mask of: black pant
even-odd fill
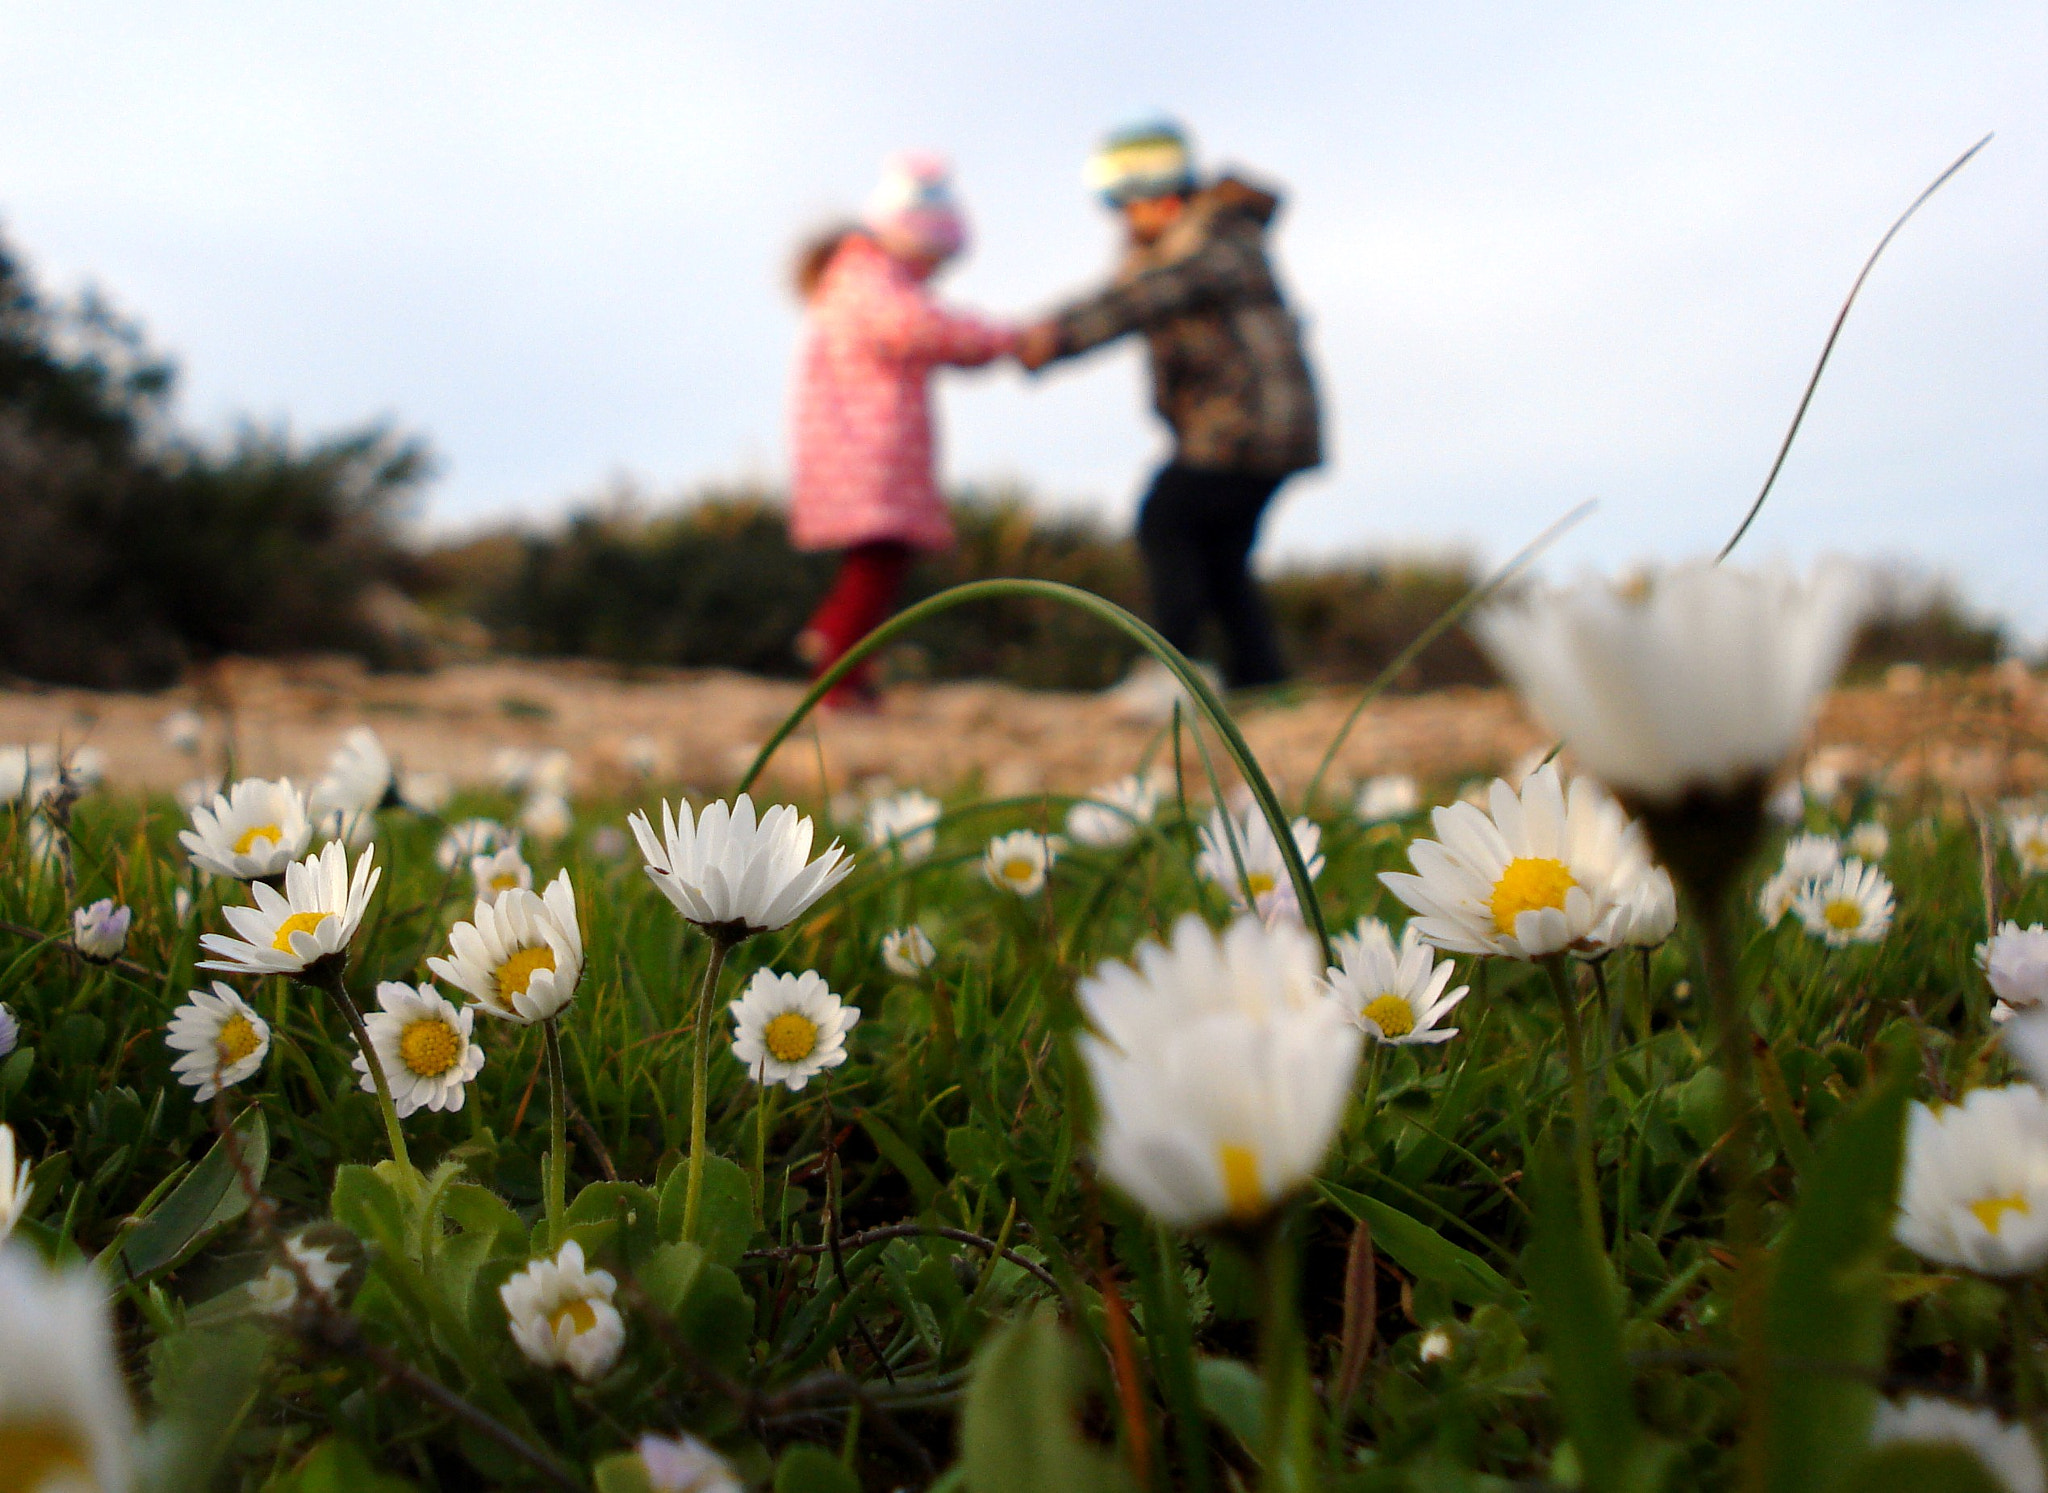
[[[1269,685],[1286,678],[1262,597],[1248,572],[1248,561],[1265,508],[1284,478],[1238,471],[1189,467],[1170,463],[1156,473],[1139,512],[1137,533],[1149,580],[1156,626],[1176,648],[1192,656],[1199,645],[1204,619],[1214,615],[1225,635],[1225,680],[1233,689]]]

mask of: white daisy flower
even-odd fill
[[[263,1275],[249,1282],[247,1289],[255,1309],[265,1315],[282,1318],[295,1314],[301,1302],[301,1273],[319,1301],[331,1305],[338,1302],[343,1285],[353,1269],[360,1244],[352,1252],[342,1230],[334,1226],[315,1226],[285,1239],[282,1249],[298,1267],[297,1271],[284,1262],[273,1263]]]
[[[193,894],[190,888],[182,884],[175,887],[172,894],[172,906],[175,922],[181,926],[189,922],[195,905]]]
[[[377,984],[378,1009],[364,1012],[365,1027],[389,1083],[396,1114],[403,1119],[419,1109],[453,1112],[463,1109],[467,1087],[485,1063],[485,1051],[471,1039],[475,1006],[458,1009],[431,984],[412,985],[389,981]],[[377,1087],[365,1057],[359,1050],[353,1061],[363,1091],[374,1093]]]
[[[1890,844],[1889,832],[1883,823],[1872,820],[1856,825],[1847,835],[1845,843],[1849,852],[1868,863],[1875,863],[1882,860],[1888,852]]]
[[[553,1259],[537,1259],[500,1286],[499,1294],[508,1314],[510,1335],[529,1360],[542,1368],[567,1368],[586,1383],[600,1379],[616,1362],[624,1346],[625,1325],[613,1302],[617,1281],[608,1271],[586,1269],[581,1244],[571,1239]]]
[[[72,916],[72,945],[79,955],[91,963],[109,964],[119,958],[125,949],[132,920],[132,910],[125,905],[118,905],[110,898],[103,898],[87,906],[74,909]]]
[[[846,1059],[845,1037],[861,1018],[860,1008],[845,1006],[814,970],[788,976],[763,968],[754,973],[740,999],[727,1003],[735,1022],[733,1051],[752,1077],[764,1084],[782,1083],[793,1092],[802,1090],[821,1071],[841,1065]]]
[[[1641,829],[1591,778],[1574,778],[1567,796],[1554,763],[1532,774],[1519,793],[1499,779],[1492,784],[1490,814],[1464,802],[1435,809],[1431,818],[1438,840],[1418,839],[1409,848],[1417,874],[1381,873],[1381,882],[1418,915],[1410,924],[1423,939],[1446,951],[1533,959],[1571,949],[1590,950],[1602,944],[1619,899],[1634,887],[1649,863]]]
[[[940,803],[919,790],[911,789],[900,793],[875,799],[868,807],[864,821],[864,832],[869,845],[878,850],[893,848],[905,863],[920,862],[929,857],[936,845],[938,823],[943,811]]]
[[[2037,875],[2048,870],[2048,815],[2034,814],[2020,814],[2009,819],[2007,827],[2011,844],[2023,875]]]
[[[2017,1008],[2001,1004],[1994,1009],[1998,1039],[2034,1086],[2048,1088],[2048,1007],[2039,1004]]]
[[[1179,1227],[1255,1223],[1308,1181],[1325,1156],[1344,1111],[1364,1036],[1323,991],[1315,942],[1297,925],[1240,918],[1220,936],[1191,913],[1174,925],[1171,944],[1142,943],[1131,965],[1108,961],[1080,983],[1077,994],[1088,1023],[1079,1041],[1098,1106],[1097,1159],[1103,1174],[1157,1218]]]
[[[536,793],[527,800],[521,809],[520,823],[523,830],[543,845],[550,845],[562,839],[574,828],[573,811],[566,797],[557,793]]]
[[[45,1266],[33,1249],[0,1249],[0,1446],[9,1487],[51,1493],[128,1490],[133,1486],[133,1461],[139,1440],[114,1344],[106,1277],[85,1263],[56,1271]]]
[[[930,940],[920,928],[913,925],[885,932],[881,941],[881,954],[885,967],[904,979],[915,980],[935,961],[936,951]]]
[[[742,793],[730,807],[722,800],[708,805],[694,819],[686,802],[677,815],[662,803],[662,834],[658,839],[646,814],[634,813],[628,821],[646,860],[648,874],[687,921],[704,928],[740,937],[781,928],[798,918],[849,874],[854,865],[836,840],[815,860],[809,859],[813,838],[812,821],[789,805],[771,806],[757,818],[751,797]]]
[[[983,866],[984,875],[991,885],[1021,897],[1035,896],[1044,888],[1050,868],[1057,858],[1061,843],[1056,837],[1048,837],[1029,830],[1020,830],[993,837],[986,847]]]
[[[1824,879],[1808,883],[1793,903],[1807,932],[1837,948],[1854,943],[1882,941],[1889,929],[1895,908],[1892,884],[1879,870],[1851,857]]]
[[[0,745],[0,801],[25,809],[32,809],[59,786],[60,776],[54,752],[45,746]]]
[[[223,915],[239,937],[216,934],[201,935],[201,946],[221,957],[200,962],[198,968],[250,974],[298,974],[322,959],[342,954],[356,933],[382,872],[373,865],[375,849],[365,849],[350,875],[347,850],[338,842],[330,842],[317,854],[287,866],[283,893],[262,881],[249,883],[255,906],[224,907]]]
[[[215,980],[210,991],[192,990],[187,1003],[179,1007],[166,1029],[166,1045],[182,1055],[171,1066],[179,1082],[193,1087],[195,1102],[206,1102],[222,1089],[235,1086],[257,1072],[270,1046],[270,1030],[264,1019],[225,981]]]
[[[2027,1276],[2048,1262],[2048,1098],[2029,1083],[1974,1090],[1959,1104],[1932,1108],[1916,1102],[1909,1112],[1903,1180],[1893,1234],[1900,1242],[1930,1261],[1995,1276]]]
[[[518,836],[500,822],[489,818],[474,817],[459,821],[449,826],[438,842],[435,854],[436,863],[443,872],[453,872],[457,867],[467,865],[477,856],[493,856],[505,848],[518,846]]]
[[[1662,866],[1650,865],[1618,893],[1614,915],[1604,940],[1609,948],[1632,948],[1651,949],[1661,946],[1675,930],[1678,913],[1675,887],[1669,874]]]
[[[1166,787],[1157,774],[1132,774],[1091,791],[1087,799],[1071,806],[1066,817],[1066,834],[1076,843],[1093,848],[1108,849],[1128,843],[1155,815]]]
[[[1361,822],[1369,826],[1403,819],[1417,812],[1421,806],[1420,791],[1415,779],[1407,774],[1383,774],[1369,778],[1359,786],[1354,801],[1354,813]]]
[[[1772,775],[1798,745],[1844,658],[1863,608],[1864,586],[1854,569],[1825,562],[1803,581],[1776,570],[1753,572],[1700,560],[1617,585],[1596,581],[1492,605],[1473,624],[1490,654],[1543,721],[1599,780],[1640,800],[1674,804],[1692,791],[1728,792]]]
[[[1814,833],[1796,835],[1787,843],[1780,868],[1761,886],[1758,897],[1758,912],[1767,926],[1774,926],[1788,914],[1799,897],[1815,883],[1830,876],[1841,863],[1841,846],[1835,837]]]
[[[5,1002],[0,1002],[0,1058],[4,1058],[14,1051],[19,1041],[19,1023],[11,1008]]]
[[[187,755],[197,754],[202,744],[204,719],[195,711],[190,709],[178,709],[165,716],[159,725],[160,738],[172,749]]]
[[[308,816],[323,835],[344,840],[353,848],[366,844],[375,833],[375,815],[391,791],[394,779],[392,761],[375,732],[365,725],[352,728],[330,758],[324,775],[316,782],[309,795]]]
[[[1994,993],[2007,1006],[2017,1010],[2034,1007],[2048,999],[2048,929],[2037,923],[2023,929],[2014,921],[2007,920],[1989,940],[1977,946],[1975,957]]]
[[[1425,1332],[1418,1345],[1418,1361],[1424,1365],[1446,1360],[1453,1356],[1455,1344],[1451,1334],[1442,1327],[1434,1327]]]
[[[1468,994],[1469,986],[1445,991],[1455,971],[1451,960],[1435,961],[1433,949],[1422,940],[1412,924],[1405,928],[1397,945],[1387,925],[1377,918],[1364,918],[1353,933],[1332,940],[1340,963],[1326,972],[1329,992],[1348,1018],[1373,1040],[1388,1045],[1436,1044],[1457,1035],[1457,1029],[1436,1026]]]
[[[1896,1402],[1880,1402],[1870,1428],[1870,1446],[1907,1445],[1960,1448],[1978,1460],[1993,1484],[2006,1493],[2048,1493],[2048,1472],[2032,1432],[2022,1423],[2006,1423],[1993,1410],[1968,1407],[1930,1396],[1907,1396]]]
[[[532,782],[535,766],[535,754],[525,749],[507,746],[495,750],[491,758],[489,772],[494,783],[503,791],[512,795],[524,794]]]
[[[574,892],[567,871],[562,871],[541,895],[526,889],[512,889],[476,903],[470,920],[456,924],[449,934],[450,956],[428,958],[429,970],[471,995],[488,1013],[526,1026],[556,1015],[574,999],[583,967],[583,950]]]
[[[522,857],[520,844],[516,839],[494,854],[479,854],[469,861],[477,898],[489,900],[506,891],[516,889],[531,890],[534,873]]]
[[[1230,815],[1218,806],[1198,831],[1200,847],[1195,869],[1200,876],[1223,889],[1235,908],[1250,908],[1270,920],[1281,904],[1293,902],[1294,891],[1278,841],[1256,804],[1249,804],[1240,814]],[[1320,827],[1306,817],[1297,817],[1290,827],[1295,846],[1312,882],[1319,876],[1325,862],[1319,853]]]
[[[23,1215],[33,1194],[30,1163],[24,1158],[17,1163],[15,1136],[11,1126],[0,1122],[0,1244],[4,1244]]]
[[[274,877],[305,854],[313,831],[302,796],[289,780],[243,779],[233,784],[227,792],[191,810],[192,828],[179,834],[194,865],[212,875],[243,881]]]
[[[412,813],[423,816],[438,816],[446,809],[454,794],[453,780],[446,772],[416,770],[397,773],[395,781],[395,792],[402,805]]]
[[[688,1433],[674,1438],[648,1434],[640,1436],[635,1448],[652,1493],[746,1493],[743,1480],[730,1464],[712,1448]]]

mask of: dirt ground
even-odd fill
[[[578,793],[632,792],[654,781],[725,792],[801,694],[797,685],[716,671],[632,675],[576,663],[486,662],[424,675],[371,675],[346,660],[231,661],[197,685],[151,696],[60,689],[0,691],[0,744],[90,744],[103,752],[111,785],[168,791],[220,766],[231,733],[238,773],[311,779],[349,726],[371,725],[404,770],[446,773],[460,784],[489,782],[502,749],[566,751]],[[886,782],[944,790],[967,783],[995,795],[1084,790],[1133,769],[1161,730],[1112,696],[1032,693],[993,683],[898,686],[878,714],[826,716],[783,746],[767,780],[787,792],[816,793],[821,761],[831,792]],[[1809,766],[1854,775],[1885,771],[1903,788],[1918,782],[1983,798],[2048,789],[2048,688],[2022,668],[2012,665],[1969,677],[1924,677],[1914,668],[1895,669],[1881,684],[1837,693],[1816,729]],[[1378,700],[1365,712],[1337,758],[1331,781],[1341,787],[1378,772],[1407,772],[1438,783],[1505,769],[1548,741],[1505,691],[1463,689]],[[1289,702],[1248,707],[1240,721],[1254,750],[1282,788],[1301,788],[1358,695],[1341,689],[1305,689]],[[187,753],[165,739],[164,720],[180,709],[198,709],[205,723],[199,750]]]

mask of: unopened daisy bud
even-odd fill
[[[1418,1346],[1418,1360],[1425,1365],[1450,1359],[1454,1351],[1454,1342],[1450,1333],[1441,1327],[1434,1327],[1425,1332]]]
[[[172,898],[173,919],[181,926],[189,922],[195,905],[193,893],[189,887],[180,884],[173,889]]]
[[[1655,949],[1668,940],[1676,926],[1678,912],[1675,888],[1668,872],[1662,866],[1647,866],[1620,894],[1605,941],[1610,948]]]
[[[574,892],[567,871],[562,871],[542,894],[515,887],[489,899],[479,898],[468,921],[456,924],[449,934],[450,956],[428,958],[429,969],[473,997],[490,1014],[525,1026],[556,1015],[574,999],[583,968],[584,956]]]
[[[847,1060],[846,1037],[862,1016],[859,1008],[845,1006],[816,971],[782,975],[764,968],[755,972],[740,999],[728,1003],[735,1023],[733,1053],[756,1081],[765,1084],[781,1083],[793,1092],[802,1090],[812,1077]]]
[[[878,850],[893,850],[905,863],[917,863],[929,857],[936,845],[937,825],[942,813],[941,804],[923,792],[913,789],[874,800],[867,809],[863,827],[868,844]]]
[[[283,893],[260,881],[249,884],[255,905],[227,907],[222,913],[239,938],[216,934],[201,935],[201,945],[218,957],[200,962],[198,968],[245,974],[300,974],[321,961],[343,957],[360,924],[382,872],[374,866],[374,849],[366,849],[350,873],[347,850],[339,842],[330,842],[316,855],[287,866]]]
[[[913,925],[884,933],[881,942],[881,954],[885,967],[904,979],[915,980],[930,967],[936,956],[936,951],[930,940],[920,928]]]
[[[510,1335],[529,1360],[542,1368],[566,1368],[586,1383],[600,1379],[616,1362],[624,1346],[625,1325],[613,1302],[618,1282],[608,1271],[586,1269],[581,1244],[571,1239],[554,1258],[537,1259],[500,1286],[500,1298],[508,1314]]]
[[[1043,890],[1051,866],[1057,858],[1059,841],[1033,831],[1021,830],[993,837],[986,847],[983,866],[984,874],[991,885],[1021,897],[1033,896]]]
[[[459,1010],[430,984],[413,985],[386,981],[377,986],[378,1009],[366,1012],[363,1020],[387,1080],[396,1112],[401,1119],[420,1109],[453,1112],[463,1109],[467,1087],[485,1063],[485,1052],[472,1040],[473,1006]],[[359,1051],[352,1062],[364,1092],[377,1091],[365,1055]]]
[[[0,1122],[0,1244],[4,1244],[23,1215],[33,1192],[30,1176],[30,1163],[24,1158],[17,1163],[15,1135],[11,1127]]]
[[[2048,1098],[2030,1084],[1973,1090],[1961,1103],[1934,1109],[1917,1102],[1909,1110],[1903,1179],[1894,1231],[1899,1241],[1929,1261],[2001,1277],[2030,1275],[2048,1261]]]
[[[107,1282],[103,1273],[86,1265],[51,1270],[31,1248],[0,1249],[0,1466],[9,1487],[53,1493],[131,1489],[137,1435],[122,1373],[116,1357]]]
[[[2048,815],[2034,814],[2022,814],[2010,818],[2007,826],[2009,838],[2022,874],[2033,876],[2048,870]]]
[[[257,1071],[268,1052],[271,1031],[264,1019],[226,982],[215,980],[210,991],[191,990],[187,1003],[179,1007],[166,1030],[165,1044],[180,1055],[171,1066],[179,1082],[193,1087],[195,1101],[206,1102],[218,1091],[238,1084]]]
[[[125,905],[117,905],[110,899],[101,899],[89,905],[75,909],[72,914],[73,946],[80,956],[93,963],[110,964],[124,952],[132,919],[132,910]]]
[[[2048,929],[2037,923],[2023,929],[2014,921],[2006,921],[1990,939],[1976,947],[1976,958],[1996,996],[2015,1011],[2031,1008],[2048,1001]]]
[[[813,841],[813,822],[789,805],[773,805],[758,816],[751,798],[743,793],[730,805],[718,800],[694,816],[686,802],[674,813],[664,800],[659,837],[647,815],[635,812],[627,821],[645,857],[648,875],[688,922],[731,940],[781,928],[798,918],[850,873],[854,864],[836,841],[813,861],[809,856]]]
[[[2005,1493],[2048,1493],[2048,1474],[2038,1445],[2025,1423],[2006,1423],[1994,1411],[1927,1396],[1907,1396],[1896,1402],[1880,1402],[1870,1428],[1871,1447],[1908,1446],[1959,1448],[1978,1461],[1991,1484]]]
[[[1853,858],[1844,862],[1825,878],[1808,884],[1793,904],[1807,932],[1836,948],[1855,943],[1882,941],[1889,929],[1895,908],[1892,885],[1882,872]]]
[[[744,1483],[732,1465],[707,1444],[688,1434],[670,1437],[648,1434],[641,1436],[635,1448],[652,1493],[744,1493]]]

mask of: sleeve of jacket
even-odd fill
[[[1265,284],[1265,273],[1257,255],[1227,237],[1217,235],[1185,259],[1147,271],[1060,311],[1052,319],[1059,333],[1059,350],[1062,355],[1078,354],[1134,331],[1142,330],[1204,304],[1226,303],[1257,293]]]
[[[1013,349],[1017,335],[1012,328],[967,313],[950,310],[924,297],[893,297],[868,307],[863,329],[873,345],[887,357],[929,365],[980,366]]]

